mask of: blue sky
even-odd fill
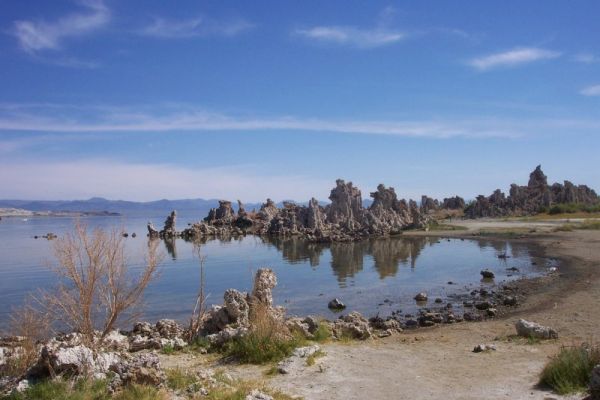
[[[599,189],[600,105],[600,3],[593,1],[414,2],[342,1],[177,1],[58,0],[54,1],[4,1],[0,20],[0,198],[70,199],[96,196],[135,200],[202,197],[246,200],[326,198],[337,177],[354,181],[366,197],[380,182],[394,187],[401,197],[462,195],[467,198],[499,188],[506,190],[511,182],[526,184],[529,172],[540,163],[552,182],[567,179]]]

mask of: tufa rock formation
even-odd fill
[[[417,206],[417,202],[398,199],[394,189],[379,185],[376,192],[370,193],[374,203],[368,208],[363,208],[361,191],[350,182],[338,179],[329,196],[331,203],[323,208],[313,197],[306,206],[284,201],[283,208],[278,208],[272,200],[268,198],[257,213],[246,213],[242,203],[238,201],[239,210],[236,216],[229,201],[220,201],[218,209],[211,209],[208,216],[202,221],[194,224],[181,233],[183,237],[191,239],[207,236],[254,234],[276,236],[300,236],[314,242],[352,241],[371,236],[384,236],[401,233],[405,229],[425,227],[428,219],[425,212]],[[437,206],[437,200],[430,200]]]
[[[465,208],[465,215],[470,218],[533,215],[558,204],[569,204],[594,205],[600,204],[600,199],[595,191],[584,185],[577,186],[566,180],[563,184],[555,183],[551,186],[547,184],[547,179],[539,164],[531,174],[527,186],[511,185],[508,198],[499,188],[488,197],[480,195],[470,204]]]

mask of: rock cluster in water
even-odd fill
[[[565,180],[564,184],[556,183],[548,185],[546,176],[539,165],[531,174],[527,186],[511,185],[508,197],[499,189],[495,190],[490,196],[479,195],[474,202],[465,208],[465,216],[470,218],[489,217],[496,217],[516,215],[531,215],[558,204],[570,204],[595,205],[600,203],[600,198],[595,191],[585,185],[577,185]]]
[[[219,207],[212,209],[204,220],[194,224],[179,234],[186,238],[196,238],[205,236],[236,235],[248,233],[279,236],[298,235],[315,242],[351,241],[373,236],[383,236],[397,234],[406,229],[424,227],[428,220],[427,212],[414,201],[410,200],[398,199],[394,189],[379,185],[376,191],[370,194],[373,199],[372,205],[366,209],[363,205],[361,191],[350,182],[339,179],[330,194],[331,204],[322,207],[314,197],[306,205],[300,205],[290,202],[284,202],[282,208],[278,208],[272,200],[268,199],[257,212],[247,212],[242,203],[238,200],[238,213],[234,212],[231,201],[219,201]]]

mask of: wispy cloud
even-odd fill
[[[600,96],[600,84],[598,85],[594,85],[583,88],[579,93],[585,96]]]
[[[395,11],[392,7],[387,7],[380,13],[377,26],[373,28],[362,28],[354,26],[323,25],[300,29],[296,29],[293,33],[307,39],[323,43],[328,43],[340,45],[347,45],[362,48],[374,48],[394,44],[406,38],[407,33],[389,27]]]
[[[17,39],[21,48],[28,53],[33,54],[45,50],[57,50],[61,48],[65,39],[73,37],[77,37],[88,34],[106,25],[110,19],[110,11],[101,0],[79,0],[81,6],[87,9],[87,12],[72,13],[61,18],[55,21],[33,20],[20,20],[14,22],[14,28],[12,32]]]
[[[572,57],[573,61],[586,64],[600,63],[600,56],[595,55],[590,53],[579,53]]]
[[[309,39],[324,42],[351,45],[361,48],[371,48],[383,46],[395,43],[400,41],[406,37],[404,33],[397,31],[382,29],[375,29],[369,30],[352,27],[334,26],[318,26],[307,29],[297,29],[295,33]]]
[[[214,35],[219,36],[234,36],[252,28],[254,25],[242,19],[237,19],[225,21],[220,21],[209,19],[205,17],[199,17],[182,20],[173,20],[160,17],[155,17],[152,23],[138,31],[140,35],[169,39],[179,39]]]
[[[166,193],[171,198],[208,198],[239,199],[250,202],[260,201],[271,195],[275,200],[292,199],[306,200],[315,195],[326,196],[334,181],[300,175],[287,175],[267,174],[254,167],[248,165],[229,167],[191,168],[168,164],[126,163],[110,159],[91,159],[93,160],[55,161],[37,160],[33,162],[9,162],[0,161],[0,198],[14,198],[39,199],[42,194],[45,199],[59,199],[88,198],[96,196],[141,201],[153,200],[164,198]],[[150,182],[162,182],[158,186]]]
[[[57,104],[8,104],[0,104],[0,132],[76,133],[133,133],[156,132],[188,132],[192,134],[206,132],[264,132],[268,131],[373,135],[384,135],[404,137],[445,139],[450,138],[512,138],[558,134],[568,130],[574,134],[596,132],[600,127],[600,119],[566,119],[546,117],[516,118],[469,117],[410,120],[370,119],[347,118],[343,119],[284,116],[252,116],[217,113],[188,104],[138,106],[134,107],[61,105]]]
[[[438,138],[467,137],[474,138],[497,137],[514,137],[522,135],[518,125],[512,127],[500,121],[478,120],[380,120],[305,118],[290,116],[249,117],[210,112],[194,107],[157,107],[121,108],[101,107],[93,108],[53,105],[23,105],[9,104],[0,106],[0,131],[13,132],[58,132],[65,133],[106,132],[172,132],[176,131],[189,132],[218,131],[293,131],[388,135],[411,137]]]
[[[514,48],[514,49],[503,52],[496,53],[472,59],[467,64],[478,70],[483,71],[503,67],[513,67],[531,63],[542,60],[554,59],[561,56],[560,52],[537,48]]]

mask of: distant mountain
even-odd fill
[[[162,200],[147,202],[139,202],[116,200],[110,200],[96,197],[86,200],[56,201],[4,200],[0,200],[0,207],[5,208],[18,208],[33,211],[70,212],[94,212],[105,211],[130,216],[161,216],[166,215],[173,210],[177,210],[181,214],[197,216],[199,218],[206,216],[211,207],[218,207],[218,200],[214,199],[205,200],[205,199]]]
[[[173,210],[177,210],[178,214],[199,220],[207,216],[210,209],[219,206],[218,199],[193,199],[171,200],[165,199],[147,202],[138,202],[118,200],[110,200],[98,197],[94,197],[87,200],[51,201],[35,200],[0,200],[0,208],[16,208],[36,212],[101,212],[118,213],[125,216],[154,217],[165,216]],[[261,208],[261,203],[244,203],[245,209],[249,211]],[[232,202],[233,207],[237,212],[237,202]],[[278,202],[277,206],[282,208],[283,202]],[[304,205],[308,202],[298,202],[298,204]],[[321,205],[328,204],[320,201]]]

